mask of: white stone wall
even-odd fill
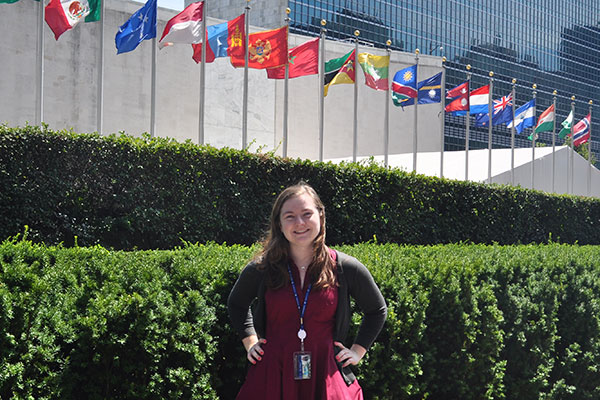
[[[44,45],[44,121],[53,129],[72,129],[78,133],[97,131],[98,74],[101,23],[83,23],[66,32],[56,41],[47,25],[43,23]],[[123,0],[107,0],[104,20],[103,134],[123,132],[134,135],[150,132],[152,51],[152,41],[145,41],[133,52],[117,55],[113,40],[117,30],[142,4]],[[37,78],[36,51],[38,19],[38,2],[22,0],[13,4],[0,4],[0,67],[0,122],[13,126],[36,123]],[[156,135],[198,142],[198,124],[200,67],[191,59],[192,50],[190,45],[174,45],[157,51]],[[234,69],[227,58],[220,58],[206,66],[205,121],[205,143],[220,147],[226,146],[240,148],[242,143],[243,69]],[[249,69],[248,142],[267,151],[276,148],[278,154],[282,154],[283,118],[283,81],[267,80],[265,71]],[[289,156],[316,159],[319,153],[319,81],[317,75],[292,79],[289,83]],[[331,87],[325,101],[324,140],[324,158],[353,155],[353,85],[337,85]],[[358,69],[358,155],[383,154],[385,93],[375,91],[364,85],[364,74]],[[414,106],[403,110],[390,105],[390,153],[412,152]],[[419,106],[419,151],[434,151],[440,148],[440,104]],[[423,55],[420,59],[419,81],[441,71],[441,59]],[[326,60],[341,56],[353,48],[353,44],[327,41]],[[414,63],[414,55],[405,53],[393,53],[390,79],[397,70]],[[158,8],[158,42],[167,20],[176,15],[176,11]],[[290,35],[290,48],[310,38]],[[209,18],[208,25],[223,21]],[[374,54],[384,54],[382,50],[370,49]],[[358,51],[370,51],[361,47]]]

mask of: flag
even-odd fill
[[[287,25],[277,29],[248,34],[248,67],[258,69],[271,68],[285,65],[288,55],[288,38],[287,40],[288,30]],[[244,67],[245,63],[245,57],[243,52],[236,54],[230,54],[230,58],[231,62],[234,67]]]
[[[518,108],[515,112],[515,121],[511,121],[507,124],[507,128],[511,128],[514,122],[516,131],[519,135],[525,128],[532,127],[535,125],[535,99],[532,100]]]
[[[93,22],[100,21],[102,0],[88,0],[88,3],[90,8],[90,12],[85,18],[84,22]]]
[[[437,103],[441,102],[441,84],[442,72],[441,72],[429,78],[418,83],[418,104],[424,104]]]
[[[8,4],[17,2],[19,0],[0,0],[0,4],[4,3]]]
[[[536,133],[551,131],[554,129],[555,115],[555,108],[553,103],[549,108],[544,111],[540,116],[537,124],[534,131]]]
[[[574,125],[573,130],[573,146],[579,146],[584,143],[588,141],[590,137],[591,114],[589,114],[581,120],[576,124]]]
[[[417,98],[418,94],[417,89],[417,66],[416,64],[396,72],[393,79],[392,86],[392,97],[394,105],[401,106],[412,105],[414,102],[413,98]]]
[[[373,89],[385,91],[389,90],[389,80],[388,80],[390,56],[389,55],[383,56],[379,56],[368,53],[359,53],[358,58],[358,62],[362,68],[365,75],[365,84]]]
[[[324,80],[324,96],[327,96],[329,86],[336,84],[351,84],[355,82],[356,73],[355,68],[355,50],[353,50],[342,57],[330,60],[325,63]]]
[[[156,37],[156,26],[157,0],[148,0],[145,5],[135,12],[119,29],[115,37],[115,43],[117,50],[117,54],[133,51],[143,40],[151,39]]]
[[[73,28],[80,22],[85,19],[85,22],[92,22],[99,19],[100,0],[89,1],[87,0],[51,0],[45,8],[45,20],[50,28],[53,32],[56,40],[66,31]],[[91,14],[91,18],[86,18]]]
[[[474,90],[470,94],[469,104],[470,106],[470,114],[487,114],[489,111],[489,85],[487,85]]]
[[[498,100],[493,100],[493,107],[492,126],[501,124],[505,124],[511,122],[513,117],[512,112],[513,111],[512,94],[507,95]],[[483,127],[488,126],[489,120],[489,116],[486,112],[486,114],[477,114],[475,121],[475,126]]]
[[[243,14],[234,19],[220,24],[208,26],[206,30],[207,49],[206,62],[210,63],[219,57],[226,57],[232,54],[237,54],[244,58],[244,43],[245,21],[245,15]],[[192,58],[198,63],[201,63],[202,43],[192,44],[193,52]]]
[[[573,111],[571,111],[568,116],[561,124],[563,127],[559,133],[559,138],[563,139],[568,135],[570,135],[571,131],[571,127],[574,118]]]
[[[319,36],[289,50],[289,60],[288,79],[309,75],[318,74],[319,42]],[[267,69],[267,77],[270,79],[285,79],[285,65],[279,67]]]
[[[447,104],[445,108],[445,112],[449,112],[455,115],[466,115],[466,112],[469,108],[469,80],[463,83],[450,90],[446,94],[446,99],[455,99],[448,104]]]
[[[204,2],[195,2],[186,7],[183,11],[176,15],[167,22],[159,43],[160,48],[164,47],[173,43],[186,43],[191,44],[200,42],[202,38],[202,30],[203,8]]]

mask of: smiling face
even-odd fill
[[[321,213],[317,208],[314,200],[309,193],[303,192],[288,199],[283,203],[279,217],[281,231],[290,244],[290,247],[305,248],[312,248],[313,243],[321,230]]]

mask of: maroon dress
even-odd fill
[[[310,351],[312,356],[312,377],[307,380],[295,380],[293,374],[293,353],[300,350],[300,341],[297,335],[300,326],[299,313],[292,288],[288,285],[278,290],[267,290],[265,295],[266,305],[266,337],[267,343],[262,346],[264,353],[262,360],[250,366],[246,379],[237,397],[241,400],[248,399],[288,400],[363,399],[362,389],[356,380],[348,387],[337,368],[334,356],[333,334],[338,293],[337,287],[323,290],[311,290],[308,299],[304,319],[307,336],[304,342],[305,351]],[[301,307],[308,287],[307,281],[301,289],[298,269],[293,264],[291,267]]]

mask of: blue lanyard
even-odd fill
[[[294,280],[289,264],[288,265],[288,270],[290,278],[291,284],[295,298],[298,310],[300,314],[300,329],[304,331],[304,326],[303,319],[306,308],[307,300],[312,287],[312,283],[308,285],[307,291],[305,295],[302,308],[300,306],[299,298],[295,284]]]

